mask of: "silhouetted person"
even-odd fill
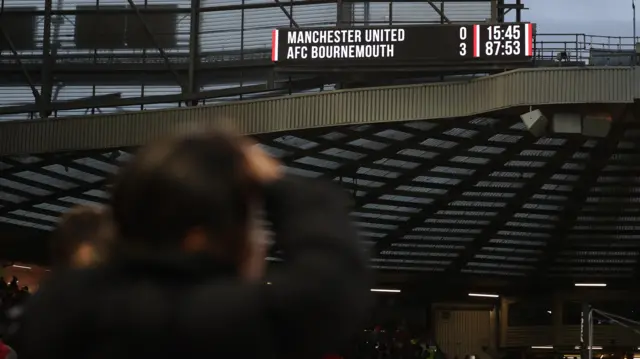
[[[115,234],[110,212],[106,207],[79,205],[73,208],[63,215],[59,224],[52,236],[51,243],[53,265],[58,269],[76,268],[89,266],[97,264],[104,260]]]
[[[97,268],[56,273],[33,297],[26,311],[22,335],[25,350],[20,359],[77,358],[258,358],[318,358],[337,351],[361,325],[368,310],[370,279],[368,264],[347,213],[348,201],[343,191],[323,182],[290,178],[281,174],[279,165],[258,148],[230,136],[215,134],[194,134],[157,142],[141,150],[123,170],[113,189],[111,206],[118,233],[117,247],[109,263]],[[274,230],[276,243],[285,253],[283,265],[270,278],[271,286],[262,279],[264,259],[262,251],[259,221],[262,204]]]
[[[51,239],[51,253],[55,271],[77,268],[83,268],[99,264],[107,255],[108,246],[113,242],[114,230],[109,211],[104,207],[77,205],[63,215]],[[25,286],[15,293],[14,301],[15,305],[6,312],[6,319],[9,323],[4,333],[5,341],[11,345],[19,352],[23,351],[19,337],[24,314],[24,304],[30,298],[29,288]]]
[[[14,292],[18,291],[19,287],[19,280],[16,276],[12,276],[12,279],[10,283],[9,284],[9,290],[13,291]]]

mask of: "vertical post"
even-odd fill
[[[632,0],[633,20],[633,35],[634,59],[633,64],[634,68],[636,66],[637,58],[637,45],[636,47],[637,42],[636,23],[636,11],[635,0]]]
[[[591,340],[591,306],[587,303],[583,303],[582,306],[581,318],[580,327],[580,353],[581,359],[591,359],[591,348],[592,344],[590,338]]]
[[[552,298],[552,306],[551,308],[552,314],[553,342],[550,344],[556,345],[560,344],[563,333],[563,320],[564,302],[562,296],[555,293]]]
[[[634,91],[637,83],[636,74],[637,71],[636,66],[638,62],[638,51],[639,51],[637,38],[636,27],[636,11],[635,0],[632,0],[633,24],[633,47],[632,72],[631,80],[632,82],[631,87]]]
[[[490,22],[493,23],[497,23],[498,21],[498,4],[499,0],[491,0],[491,15]]]
[[[51,37],[51,61],[51,67],[52,71],[55,71],[55,67],[57,60],[58,51],[60,50],[62,46],[60,38],[60,28],[64,21],[64,17],[58,13],[56,16],[52,18],[52,25],[53,27]],[[57,101],[59,93],[64,86],[60,84],[56,84],[52,77],[52,89],[51,102]],[[64,7],[64,0],[56,0],[56,10],[61,11]]]
[[[53,86],[53,59],[51,51],[52,12],[52,0],[44,0],[44,20],[42,54],[43,66],[41,70],[41,92],[40,97],[41,103],[38,105],[41,107],[40,114],[40,118],[47,118],[51,113],[51,98]]]
[[[507,334],[509,311],[509,306],[514,300],[502,297],[500,299],[500,303],[499,328],[499,338],[498,347],[505,347],[508,340]]]
[[[199,43],[200,25],[200,14],[201,0],[191,0],[190,23],[189,58],[188,79],[188,93],[193,94],[199,92],[199,86],[196,74],[200,64],[200,47]],[[196,105],[198,100],[194,100],[195,103],[191,103],[190,105]]]
[[[138,19],[143,26],[145,32],[148,38],[156,48],[164,60],[165,64],[167,68],[174,76],[177,84],[179,84],[184,93],[188,85],[184,83],[183,79],[180,75],[175,69],[171,61],[166,53],[162,47],[157,40],[149,25],[142,14],[139,8],[133,0],[127,0],[129,6],[135,13]]]
[[[364,24],[365,26],[369,25],[370,17],[370,3],[371,2],[368,1],[364,2]]]
[[[501,309],[502,301],[500,300],[496,305],[495,303],[493,311],[494,313],[494,317],[493,324],[495,329],[493,337],[491,341],[491,348],[495,350],[495,349],[500,348],[500,340],[502,331],[500,318],[501,316]]]
[[[242,0],[241,4],[242,6],[241,13],[240,36],[240,61],[244,61],[244,49],[245,15],[245,0]],[[244,73],[245,75],[243,68],[240,71],[240,79],[239,86],[242,87],[244,86]],[[241,93],[239,98],[242,100],[244,95]],[[269,70],[272,71],[274,70]]]
[[[505,21],[505,0],[497,0],[496,8],[497,12],[497,15],[496,22],[501,23]]]
[[[268,69],[266,84],[268,89],[270,89],[274,88],[274,86],[276,78],[276,73],[274,67],[272,67]],[[244,23],[245,18],[243,16],[242,20],[243,20],[241,27],[242,34],[244,34],[245,28],[245,21]],[[243,8],[242,12],[244,15],[244,9],[245,1],[243,0],[242,2]],[[244,37],[242,37],[241,47],[242,46],[243,48],[244,44]],[[293,26],[290,19],[290,27],[294,27]],[[291,4],[290,10],[294,10],[293,9]],[[290,76],[289,78],[288,77],[289,81],[291,80]],[[242,95],[240,95],[241,100],[242,99]],[[291,87],[290,90],[288,91],[291,91]]]
[[[349,2],[341,0],[338,0],[338,7],[337,12],[338,10],[337,17],[338,17],[337,22],[338,26],[352,26],[353,18],[353,2]]]
[[[520,23],[522,19],[521,16],[522,15],[521,13],[522,11],[521,10],[522,0],[517,0],[516,3],[516,22]]]

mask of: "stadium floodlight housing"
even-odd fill
[[[399,289],[385,289],[373,288],[372,287],[371,292],[389,293],[401,293],[401,290]]]
[[[499,295],[495,294],[477,293],[468,293],[468,296],[471,297],[476,297],[493,298],[499,298]]]
[[[531,346],[531,349],[553,349],[555,348],[551,345],[543,345],[539,346]]]
[[[608,285],[605,283],[574,283],[575,287],[605,287]]]

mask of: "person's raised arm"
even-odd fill
[[[190,293],[180,315],[181,331],[190,337],[184,339],[195,348],[204,348],[212,333],[221,333],[227,339],[215,342],[233,342],[236,338],[245,338],[248,349],[257,356],[268,352],[280,357],[311,358],[337,351],[362,324],[370,305],[370,275],[367,258],[348,215],[348,199],[343,190],[321,181],[285,177],[272,182],[265,188],[267,213],[276,234],[276,242],[284,252],[285,262],[271,278],[272,284],[241,284],[233,282],[204,285]],[[224,349],[216,345],[217,350],[232,354],[233,348]]]

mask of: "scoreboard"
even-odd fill
[[[482,24],[372,27],[328,28],[289,28],[272,30],[272,61],[282,65],[345,64],[414,64],[443,63],[484,60],[483,62],[500,61],[517,62],[530,60],[533,55],[533,25],[529,23],[502,23],[498,24]]]

